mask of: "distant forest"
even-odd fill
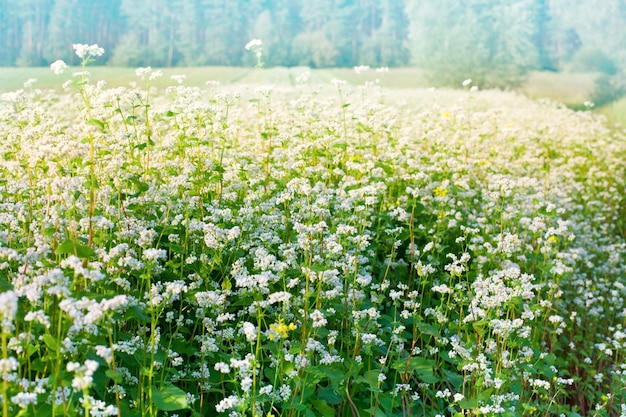
[[[389,67],[415,65],[436,74],[442,83],[456,82],[466,76],[473,76],[487,83],[511,82],[531,70],[555,70],[598,71],[613,77],[626,67],[626,0],[282,0],[0,0],[0,66],[43,66],[61,58],[69,64],[79,63],[70,46],[74,43],[98,43],[107,53],[98,60],[98,64],[139,67],[151,65],[157,67],[218,65],[233,66],[255,65],[257,59],[244,47],[249,40],[256,38],[263,40],[263,61],[266,66],[348,67],[362,65]]]

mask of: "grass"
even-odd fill
[[[163,69],[164,76],[153,83],[154,88],[164,90],[171,82],[171,75],[186,74],[185,85],[204,86],[207,81],[218,81],[223,84],[270,84],[282,86],[295,86],[297,77],[306,72],[310,73],[308,82],[312,85],[328,84],[332,79],[344,80],[353,85],[362,85],[367,82],[374,83],[378,81],[384,87],[397,89],[408,88],[425,88],[429,86],[424,74],[416,68],[393,68],[384,73],[378,73],[373,69],[357,74],[352,68],[314,69],[303,67],[258,69],[237,67],[190,67],[188,68],[171,68]],[[547,98],[577,108],[583,107],[582,103],[588,100],[593,91],[596,74],[541,72],[531,72],[526,82],[519,88],[519,92],[531,98]],[[37,80],[33,87],[44,89],[60,90],[59,79],[47,68],[0,68],[0,91],[14,91],[22,87],[28,79],[33,78]],[[95,66],[90,68],[93,81],[105,80],[108,87],[122,87],[136,81],[135,69]],[[624,112],[620,111],[621,104],[616,103],[600,110],[613,125],[624,121]]]
[[[626,128],[626,98],[622,98],[622,99],[607,105],[604,108],[600,109],[600,113],[606,116],[608,121],[615,127],[622,130]]]
[[[379,73],[372,69],[358,74],[351,68],[318,69],[312,70],[305,67],[259,69],[235,67],[191,67],[189,68],[173,68],[163,69],[164,76],[156,80],[152,85],[158,89],[163,90],[171,83],[171,75],[186,74],[185,85],[204,86],[207,81],[218,81],[223,84],[270,84],[282,86],[295,86],[297,77],[306,72],[310,73],[308,82],[312,85],[326,85],[333,79],[344,80],[353,85],[362,85],[367,82],[374,83],[378,80],[383,87],[396,89],[411,88],[425,88],[429,86],[424,74],[416,68],[393,68],[384,73]],[[545,98],[566,104],[575,108],[582,108],[584,102],[588,100],[594,88],[594,84],[597,74],[541,72],[531,72],[526,82],[519,88],[519,92],[531,98]],[[29,78],[37,79],[34,87],[42,89],[52,89],[60,91],[61,87],[59,80],[48,68],[0,68],[0,92],[14,91],[22,87]],[[130,68],[102,67],[90,67],[93,81],[106,80],[108,87],[126,86],[136,81],[135,70]],[[599,110],[600,114],[604,114],[612,125],[620,123],[624,126],[624,113],[621,109],[622,104],[618,102]]]
[[[531,72],[525,84],[520,88],[520,92],[532,98],[548,98],[566,104],[575,105],[579,105],[589,99],[595,87],[595,79],[598,74],[584,73],[568,73],[546,72]]]
[[[257,83],[283,85],[295,85],[295,78],[307,70],[311,72],[310,84],[328,83],[334,78],[348,81],[351,85],[360,85],[367,81],[374,82],[378,78],[386,88],[414,88],[429,87],[422,71],[412,68],[392,68],[386,73],[377,73],[374,69],[358,74],[353,69],[345,68],[321,69],[311,70],[305,67],[260,69],[229,67],[163,68],[164,77],[156,81],[155,86],[162,87],[169,85],[171,75],[184,73],[187,77],[185,85],[203,86],[207,80],[216,80],[225,84],[240,83]],[[582,74],[539,72],[533,72],[526,83],[520,88],[521,92],[533,98],[543,97],[566,103],[580,103],[587,100],[594,86],[594,74]],[[59,89],[58,78],[47,68],[0,68],[0,83],[3,91],[11,91],[22,88],[24,82],[30,78],[37,78],[36,87],[44,89],[50,88]],[[128,68],[100,67],[90,67],[93,81],[106,80],[110,87],[128,86],[130,82],[136,81],[135,70]]]
[[[112,69],[110,84],[130,85],[125,89],[96,86],[100,75],[72,77],[70,89],[43,92],[32,89],[0,96],[0,369],[1,417],[67,416],[188,417],[215,415],[246,417],[371,416],[584,416],[609,417],[626,415],[626,166],[626,145],[591,112],[574,112],[562,106],[500,91],[461,91],[352,85],[335,80],[352,74],[338,70],[315,71],[297,81],[303,69],[278,69],[228,73],[231,83],[204,86],[205,71],[188,76],[189,87],[148,71],[141,77]],[[399,70],[407,80],[419,77]]]
[[[189,67],[184,69],[178,68],[169,68],[163,69],[164,76],[155,81],[154,86],[163,89],[172,83],[171,75],[186,74],[186,84],[204,86],[205,82],[213,80],[226,84],[236,82],[248,76],[252,69],[248,68],[214,67]],[[0,68],[0,84],[2,91],[13,91],[23,87],[24,82],[31,78],[37,79],[34,87],[42,89],[51,89],[58,90],[62,87],[59,82],[59,77],[54,75],[49,68],[6,68]],[[97,66],[93,66],[89,68],[92,81],[106,80],[108,87],[128,86],[130,82],[137,82],[134,68],[128,68]]]
[[[307,71],[311,73],[309,83],[314,84],[322,84],[330,82],[334,78],[345,80],[355,85],[362,84],[366,81],[374,82],[378,77],[386,87],[397,88],[410,88],[427,86],[422,73],[418,70],[410,68],[391,69],[388,73],[378,74],[373,69],[358,76],[352,69],[320,69],[312,70],[305,67],[258,69],[235,67],[188,67],[163,69],[164,77],[155,81],[154,86],[158,88],[164,88],[170,84],[172,75],[183,74],[187,77],[185,81],[186,85],[204,86],[207,81],[212,80],[219,81],[224,84],[260,84],[295,85],[297,76]],[[13,91],[23,87],[24,82],[31,78],[38,79],[34,87],[42,89],[60,89],[59,80],[48,67],[43,68],[0,68],[0,91]],[[94,66],[89,69],[92,74],[92,81],[106,80],[108,87],[128,86],[132,82],[136,82],[135,69]]]

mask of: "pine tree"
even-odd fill
[[[179,53],[176,48],[178,25],[178,17],[179,1],[167,0],[121,0],[121,15],[126,19],[127,29],[114,50],[112,60],[115,65],[130,66],[144,66],[148,65],[158,67],[175,65],[179,59]]]
[[[14,16],[16,20],[16,28],[18,32],[15,36],[20,36],[19,45],[19,51],[14,64],[20,66],[32,66],[45,65],[46,63],[43,57],[43,50],[46,39],[46,29],[50,14],[53,4],[53,0],[10,0],[7,6],[12,10],[15,10]]]
[[[405,13],[405,6],[404,1],[394,0],[381,0],[382,14],[382,20],[380,26],[373,35],[377,66],[402,66],[408,63],[410,54],[406,44],[408,35],[408,19]]]
[[[0,66],[9,66],[14,65],[19,48],[20,40],[18,34],[19,32],[17,16],[15,14],[15,8],[11,7],[13,2],[10,0],[0,0]]]
[[[537,67],[539,59],[536,45],[533,41],[536,31],[536,12],[534,0],[468,0],[462,3],[452,0],[415,0],[409,3],[408,11],[411,21],[411,42],[413,57],[416,64],[427,71],[433,83],[438,84],[457,86],[465,79],[473,79],[474,83],[483,87],[498,86],[506,86],[520,82],[527,71]]]
[[[120,0],[94,0],[87,2],[79,0],[55,0],[50,15],[43,55],[48,62],[52,62],[57,59],[62,59],[71,64],[79,64],[79,58],[75,56],[72,45],[76,43],[99,44],[108,52],[116,45],[119,33],[122,32],[123,26],[119,14]],[[105,62],[109,57],[106,55],[100,59],[99,63]]]

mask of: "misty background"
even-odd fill
[[[45,66],[60,58],[72,65],[80,63],[70,46],[74,43],[99,44],[107,52],[96,64],[137,67],[150,65],[156,67],[221,65],[230,66],[251,66],[257,64],[254,55],[243,48],[250,39],[258,38],[263,40],[263,61],[265,66],[350,67],[360,65],[396,67],[414,66],[423,70],[434,85],[457,85],[468,77],[481,86],[510,86],[519,83],[530,70],[597,72],[599,85],[616,96],[623,92],[626,63],[626,0],[250,0],[0,0],[0,66]]]

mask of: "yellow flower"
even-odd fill
[[[288,332],[297,329],[296,325],[293,323],[285,324],[283,319],[281,318],[279,321],[270,325],[270,331],[268,337],[272,340],[279,338],[285,338],[288,336]]]
[[[448,194],[448,190],[446,188],[438,187],[434,189],[434,195],[438,197],[444,197]]]

